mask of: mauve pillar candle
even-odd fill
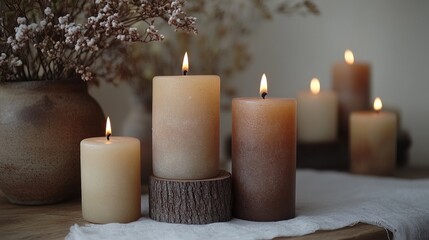
[[[232,100],[232,166],[233,188],[233,215],[237,218],[254,221],[275,221],[289,219],[295,217],[295,183],[296,161],[296,100],[290,99],[276,98],[272,99],[246,98],[237,98]]]

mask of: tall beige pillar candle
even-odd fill
[[[140,152],[140,143],[138,139],[129,137],[98,137],[81,140],[81,176],[82,198],[82,215],[85,220],[96,223],[127,223],[139,219],[141,215]]]
[[[156,76],[153,80],[153,107],[152,111],[153,151],[153,172],[155,176],[170,179],[203,179],[215,177],[218,173],[219,167],[219,122],[220,100],[220,77],[213,75],[204,75],[188,76],[184,75],[182,76]]]
[[[275,98],[235,98],[232,102],[232,166],[233,188],[233,215],[237,218],[255,221],[273,221],[289,219],[295,217],[295,183],[296,161],[296,103],[295,99]],[[265,96],[267,91],[262,89],[262,95]]]
[[[335,92],[327,91],[320,91],[320,81],[316,78],[311,79],[310,87],[311,91],[303,91],[299,93],[297,97],[298,115],[298,140],[301,142],[311,143],[330,142],[335,141],[337,137],[338,121],[338,99]]]
[[[371,73],[369,64],[365,62],[355,62],[353,54],[350,50],[346,50],[344,58],[345,57],[346,62],[337,63],[332,66],[333,88],[338,95],[339,101],[339,120],[340,134],[344,136],[348,136],[349,126],[349,117],[352,111],[365,111],[370,109],[370,77]]]
[[[390,112],[381,112],[381,101],[378,97],[374,103],[374,109],[377,111],[369,112],[355,112],[351,114],[350,121],[350,136],[351,172],[359,174],[380,175],[392,175],[395,169],[396,159],[397,118],[395,114]]]

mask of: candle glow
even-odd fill
[[[108,116],[106,124],[106,129],[105,133],[108,141],[109,140],[111,139],[109,139],[111,134],[112,134],[110,119]]]
[[[375,98],[373,106],[375,111],[379,112],[382,108],[382,102],[380,98],[378,97],[376,98]]]
[[[268,92],[267,83],[267,79],[265,74],[265,72],[262,76],[260,84],[260,94],[265,100],[265,96],[266,96]]]
[[[185,76],[189,70],[188,55],[186,51],[183,59],[182,68],[182,70]]]
[[[318,79],[317,78],[313,78],[310,83],[310,88],[311,92],[315,95],[319,94],[320,90],[320,83]]]
[[[346,60],[347,64],[351,64],[350,65],[354,63],[354,56],[351,50],[347,49],[344,54],[345,62]]]

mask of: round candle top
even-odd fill
[[[116,145],[114,146],[125,145],[130,144],[130,142],[134,142],[139,143],[139,141],[137,138],[129,137],[124,137],[117,136],[113,137],[110,137],[110,139],[108,141],[106,137],[97,137],[89,138],[82,140],[82,142],[91,147],[96,147],[104,145]]]
[[[312,97],[317,99],[320,96],[330,95],[328,96],[336,98],[336,94],[332,91],[326,91],[328,90],[321,91],[321,89],[320,82],[318,78],[313,78],[310,82],[310,90],[308,91],[302,91],[298,93],[298,96]]]
[[[313,78],[310,82],[310,90],[308,91],[302,91],[298,93],[298,102],[301,101],[301,102],[308,99],[316,99],[310,101],[321,101],[327,98],[331,99],[333,99],[328,101],[332,101],[336,102],[337,101],[337,97],[335,92],[331,91],[321,91],[321,88],[319,79],[315,78]]]
[[[334,64],[334,68],[339,69],[336,71],[345,71],[345,69],[363,69],[358,71],[365,71],[369,66],[369,64],[365,62],[359,62],[355,61],[355,59],[354,55],[352,51],[348,49],[346,49],[344,53],[344,59],[345,63],[343,62],[337,62],[337,64]],[[345,67],[348,66],[350,67]]]
[[[350,118],[350,122],[360,122],[365,125],[371,124],[367,121],[372,121],[372,123],[382,125],[379,127],[386,127],[387,122],[396,124],[396,114],[392,112],[382,112],[382,102],[380,98],[376,97],[373,103],[373,107],[374,111],[356,111],[351,114]]]
[[[261,78],[260,85],[260,89],[259,91],[261,98],[249,97],[234,98],[233,100],[242,102],[242,104],[248,104],[265,105],[269,105],[274,103],[289,102],[296,102],[296,100],[291,98],[290,99],[286,98],[265,98],[268,94],[268,87],[266,74],[264,73]]]
[[[269,105],[275,103],[292,102],[296,102],[296,100],[292,98],[268,98],[264,99],[253,97],[241,97],[239,98],[234,98],[233,101],[240,101],[242,105],[243,104],[247,104],[261,105]]]
[[[387,113],[395,115],[395,114],[388,112],[383,112],[381,111],[383,106],[381,99],[378,97],[376,97],[373,102],[373,110],[375,111],[355,111],[354,113],[360,114],[373,115],[387,114]]]
[[[107,145],[114,145],[119,147],[124,146],[126,146],[130,144],[140,144],[139,140],[137,138],[129,137],[111,137],[112,133],[110,119],[108,116],[106,123],[106,137],[97,137],[89,138],[82,140],[82,144],[90,148],[94,148]]]

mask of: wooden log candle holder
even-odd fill
[[[218,176],[210,179],[190,180],[180,180],[159,178],[151,175],[149,185],[149,216],[154,220],[162,222],[188,224],[206,224],[216,222],[220,222],[229,221],[232,217],[232,201],[231,178],[231,174],[220,169]]]

